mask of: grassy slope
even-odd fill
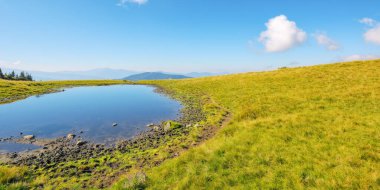
[[[219,105],[233,113],[231,123],[219,131],[216,136],[198,147],[190,149],[177,158],[164,162],[161,166],[145,169],[147,176],[141,175],[142,186],[152,189],[179,189],[240,188],[245,189],[260,188],[303,188],[307,187],[330,188],[379,188],[380,183],[380,94],[380,61],[359,62],[280,70],[270,72],[252,73],[196,79],[157,81],[151,81],[147,83],[160,85],[183,99],[206,99],[209,103],[203,105],[210,124],[218,121],[220,117]],[[17,183],[9,186],[0,186],[0,189],[16,188],[33,184],[61,184],[60,187],[73,188],[84,180],[88,180],[91,176],[67,176],[48,178],[60,174],[49,171],[36,178],[28,174],[24,174],[25,168],[0,167],[0,184],[7,182]],[[10,82],[0,80],[0,101],[6,99],[12,101],[30,95],[53,91],[63,86],[98,85],[124,83],[124,81],[74,81],[34,83],[26,82]],[[126,160],[134,155],[116,154],[114,161]],[[113,187],[118,190],[131,182],[126,180],[122,180]],[[166,147],[148,152],[162,152],[166,155]],[[74,163],[64,163],[63,166],[72,164],[83,165],[82,160]],[[175,138],[169,147],[182,142]]]
[[[255,188],[269,188],[273,189],[284,188],[357,188],[361,189],[380,188],[380,60],[327,65],[290,69],[283,69],[276,71],[233,75],[199,79],[158,81],[149,82],[174,91],[178,94],[187,94],[194,97],[198,94],[206,94],[234,114],[231,123],[220,130],[214,138],[176,158],[166,162],[159,167],[147,170],[147,181],[145,185],[150,189],[189,189],[232,188],[250,189]]]

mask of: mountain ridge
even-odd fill
[[[178,74],[171,74],[160,72],[144,72],[142,73],[131,75],[123,78],[121,79],[133,81],[146,80],[155,80],[172,79],[179,79],[192,78],[187,76]]]

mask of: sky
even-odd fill
[[[189,72],[238,72],[270,70],[282,67],[303,66],[343,61],[380,58],[380,0],[312,0],[308,1],[290,0],[267,0],[263,1],[245,0],[91,0],[0,0],[0,67],[40,71],[69,71],[105,68],[123,69],[137,71],[160,71],[184,73]]]

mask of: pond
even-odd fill
[[[155,87],[139,85],[116,85],[112,86],[79,87],[67,89],[63,92],[30,97],[13,103],[0,105],[0,138],[6,138],[12,136],[19,137],[21,134],[26,135],[34,135],[38,138],[53,138],[65,136],[69,133],[79,134],[85,139],[93,142],[102,143],[113,142],[119,139],[124,139],[129,138],[143,131],[148,129],[147,124],[152,123],[159,123],[165,120],[174,119],[179,117],[181,107],[180,103],[161,94],[155,93]],[[0,147],[9,147],[4,145]]]
[[[27,144],[11,143],[6,142],[4,143],[0,143],[0,154],[15,152],[19,152],[32,150],[40,148],[39,146],[31,144]]]

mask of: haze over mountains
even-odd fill
[[[144,72],[146,73],[142,73],[133,75],[123,78],[123,79],[132,81],[147,80],[154,80],[171,79],[177,79],[192,78],[184,75],[182,75],[168,74],[160,72]]]
[[[156,73],[156,75],[146,76],[147,72],[143,72],[127,70],[119,69],[102,68],[98,69],[94,69],[85,71],[64,71],[54,72],[36,71],[32,71],[24,70],[32,75],[34,79],[38,81],[43,80],[43,81],[50,80],[74,80],[97,79],[120,79],[127,78],[132,75],[141,74],[146,73],[144,78],[148,77],[150,79],[163,79],[173,77],[177,75],[181,75],[187,78],[193,78],[218,75],[225,74],[227,73],[220,73],[198,72],[193,72],[181,74],[177,73],[157,72],[148,72],[151,73]],[[23,70],[16,69],[2,68],[4,72],[10,72],[13,70],[16,72],[20,72]],[[158,74],[159,73],[166,75],[175,75],[173,76],[165,76]],[[141,80],[143,79],[138,79]]]

